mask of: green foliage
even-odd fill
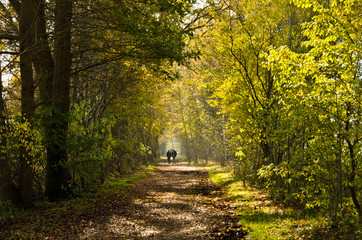
[[[330,239],[358,239],[360,233],[357,230],[359,224],[353,223],[343,223],[337,227],[331,227],[331,223],[325,215],[314,211],[304,210],[290,206],[286,206],[279,201],[272,200],[270,195],[253,187],[246,185],[241,181],[234,178],[228,169],[210,165],[205,167],[209,172],[210,179],[226,190],[228,196],[236,205],[240,221],[243,227],[248,232],[247,239]],[[276,175],[284,175],[281,167],[271,165],[265,167],[260,171],[260,175],[268,179]]]
[[[143,179],[148,176],[151,172],[155,170],[155,168],[153,167],[149,167],[145,168],[141,169],[143,170],[138,170],[138,172],[130,174],[124,176],[120,179],[114,180],[107,180],[104,184],[104,191],[107,192],[113,193],[130,187],[136,182]]]
[[[5,152],[1,153],[6,154],[12,159],[17,159],[19,156],[21,147],[25,148],[28,155],[35,159],[35,163],[39,163],[44,164],[44,147],[42,144],[43,138],[42,133],[39,127],[27,121],[21,121],[19,116],[19,118],[10,124],[10,128],[8,128],[7,133],[7,148]]]
[[[6,139],[6,146],[2,146],[0,150],[1,154],[7,157],[3,160],[8,162],[9,168],[7,173],[12,179],[16,187],[18,183],[20,164],[19,160],[22,153],[21,149],[25,149],[27,155],[32,159],[30,163],[32,168],[33,174],[37,181],[43,178],[43,173],[45,166],[45,148],[43,144],[44,137],[43,136],[43,131],[39,123],[31,123],[28,121],[21,120],[21,116],[19,116],[13,121],[9,122],[5,133],[3,132],[1,133],[1,137]],[[42,190],[42,186],[38,184],[34,187],[35,191],[35,194],[39,194]]]
[[[210,94],[199,79],[201,76],[187,67],[177,67],[180,74],[180,79],[174,82],[169,89],[165,91],[168,99],[166,109],[168,116],[170,116],[168,134],[180,140],[181,154],[190,162],[206,162],[209,160],[214,160],[222,163],[227,155],[225,152],[225,141],[223,141],[224,123],[222,115],[217,114],[218,109],[214,108],[208,101]],[[201,62],[193,61],[192,64],[196,67],[200,67]]]
[[[218,2],[212,5],[208,30],[196,45],[202,50],[205,64],[198,69],[203,73],[201,86],[209,92],[209,102],[225,119],[225,135],[227,151],[232,152],[236,158],[230,158],[235,174],[245,182],[253,183],[266,188],[272,198],[295,204],[302,208],[323,212],[336,224],[352,219],[357,223],[361,217],[360,198],[361,182],[360,176],[361,168],[361,58],[361,2],[352,0],[348,1],[329,1],[298,0],[294,1],[230,1]]]
[[[23,213],[22,209],[19,208],[10,202],[9,201],[3,202],[5,201],[0,201],[0,223],[5,223],[3,222],[9,221],[22,214]]]
[[[121,54],[125,53],[133,58],[141,61],[145,64],[151,64],[160,60],[168,60],[171,65],[173,61],[182,62],[194,54],[186,49],[186,44],[185,39],[192,34],[192,29],[184,23],[185,18],[191,13],[191,8],[195,0],[180,1],[168,0],[147,1],[137,2],[126,0],[118,1],[109,0],[100,2],[99,7],[102,11],[103,17],[107,24],[112,26],[112,30],[106,32],[107,34],[100,37],[106,37],[106,41],[112,41],[116,53]],[[130,43],[125,49],[125,42]]]
[[[360,121],[360,106],[361,98],[359,93],[360,85],[360,55],[361,45],[357,39],[362,27],[355,22],[358,18],[358,2],[354,1],[343,2],[333,1],[324,5],[315,1],[295,1],[298,6],[303,8],[312,7],[316,13],[310,22],[305,22],[303,34],[307,40],[303,42],[304,46],[310,50],[306,53],[296,53],[285,48],[270,51],[269,60],[271,67],[279,72],[278,77],[284,84],[288,85],[288,91],[294,91],[282,98],[293,108],[292,116],[304,111],[304,114],[293,117],[295,123],[308,122],[304,138],[306,148],[301,151],[303,158],[291,159],[292,175],[293,181],[297,181],[302,185],[296,194],[303,199],[307,207],[322,206],[323,209],[327,209],[334,219],[343,219],[346,213],[354,215],[354,210],[350,208],[352,200],[357,205],[359,200],[351,198],[355,191],[361,187],[359,178],[356,174],[360,165],[358,158],[361,143],[359,137],[361,132]],[[358,212],[362,211],[355,205]],[[351,195],[347,194],[349,189]]]
[[[115,116],[115,124],[112,130],[113,137],[117,140],[113,148],[115,154],[112,161],[109,166],[111,174],[124,174],[142,165],[146,165],[154,161],[159,155],[158,138],[164,130],[166,126],[167,116],[164,112],[164,102],[163,89],[165,85],[165,80],[163,75],[138,65],[133,62],[129,61],[125,64],[135,67],[135,72],[129,75],[129,79],[135,83],[126,89],[123,89],[123,94],[118,95],[113,99],[112,103],[108,108],[106,112]]]
[[[193,34],[194,29],[192,25],[195,0],[180,1],[176,0],[138,1],[122,0],[82,1],[73,2],[72,29],[71,43],[72,51],[72,73],[70,82],[64,82],[65,90],[71,85],[69,97],[71,112],[68,115],[68,101],[60,101],[64,108],[60,110],[50,106],[59,99],[52,94],[54,66],[54,39],[62,37],[64,32],[57,34],[55,38],[47,38],[53,34],[55,20],[54,9],[57,3],[41,0],[41,5],[33,7],[38,10],[36,34],[30,34],[35,44],[32,62],[34,69],[34,88],[28,89],[15,77],[11,80],[11,84],[4,95],[9,115],[6,123],[9,124],[8,147],[0,151],[8,156],[11,163],[11,176],[16,183],[19,179],[19,166],[18,161],[22,148],[34,159],[33,164],[37,197],[44,192],[45,173],[48,168],[47,186],[56,186],[61,181],[61,185],[66,185],[69,169],[73,178],[70,184],[76,188],[85,188],[114,175],[127,173],[142,165],[146,165],[158,157],[158,138],[165,129],[166,115],[163,111],[164,105],[162,91],[174,76],[169,67],[175,62],[183,63],[188,59],[195,56],[195,52],[186,46],[187,42]],[[1,17],[4,21],[2,38],[15,38],[11,40],[1,40],[1,49],[8,51],[19,48],[16,38],[19,15],[15,2],[1,4]],[[34,91],[35,107],[30,109],[34,114],[34,119],[29,119],[29,123],[17,123],[14,116],[16,112],[21,112],[22,104],[29,99],[19,99],[23,90]],[[8,66],[15,76],[19,75],[17,62],[14,58]],[[58,173],[66,176],[50,178]],[[42,125],[37,124],[41,118]]]
[[[115,119],[111,116],[93,120],[86,117],[91,113],[91,109],[86,107],[85,103],[73,106],[73,111],[71,112],[68,141],[67,140],[68,146],[69,160],[68,164],[72,171],[74,184],[79,184],[80,181],[83,186],[94,183],[102,180],[106,174],[105,166],[112,158],[114,154],[113,148],[116,144],[116,139],[113,138],[111,131],[112,127],[115,123]]]

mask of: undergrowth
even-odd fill
[[[11,221],[16,222],[18,218],[25,218],[30,217],[28,224],[29,224],[29,228],[36,228],[36,224],[41,224],[39,220],[41,216],[37,215],[38,211],[44,210],[44,213],[52,215],[70,213],[78,215],[84,214],[85,212],[94,207],[97,203],[99,198],[107,198],[115,196],[124,190],[130,187],[138,181],[148,176],[151,172],[155,170],[155,166],[144,167],[137,171],[123,176],[107,180],[102,184],[77,193],[77,195],[73,198],[54,203],[46,201],[38,201],[34,203],[34,208],[27,210],[25,210],[8,202],[0,202],[0,224],[5,224]],[[52,225],[48,221],[46,225]]]
[[[241,224],[248,234],[246,239],[268,240],[285,239],[351,239],[361,239],[361,232],[357,231],[351,226],[346,225],[337,227],[331,225],[327,218],[316,212],[288,207],[281,202],[271,200],[266,193],[259,189],[249,186],[245,186],[242,181],[234,178],[229,170],[214,164],[205,166],[205,169],[209,171],[209,176],[212,181],[223,187],[229,198],[236,203],[237,209]]]

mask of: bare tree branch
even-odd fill
[[[0,33],[0,39],[5,40],[17,40],[19,39],[18,35],[4,33]]]
[[[4,51],[0,51],[0,54],[4,54],[13,55],[19,55],[19,53],[18,52]]]

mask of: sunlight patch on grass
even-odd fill
[[[244,230],[248,231],[247,239],[267,240],[292,239],[313,239],[313,232],[319,231],[327,225],[326,221],[321,217],[306,214],[301,211],[297,211],[291,208],[283,206],[281,203],[270,200],[267,195],[260,190],[249,186],[244,186],[242,181],[239,181],[233,178],[232,174],[226,169],[214,165],[212,166],[206,166],[205,169],[209,171],[209,176],[212,181],[224,188],[229,198],[236,204],[241,225],[243,226]]]
[[[211,165],[213,166],[206,166],[205,168],[209,173],[209,177],[212,181],[220,186],[228,185],[232,183],[233,179],[231,175],[227,170],[223,169],[216,165]]]
[[[145,178],[151,174],[155,169],[156,171],[156,166],[152,166],[150,165],[146,167],[144,167],[140,170],[136,172],[129,174],[126,175],[116,179],[110,179],[105,181],[103,185],[100,189],[100,194],[107,193],[108,193],[112,194],[130,187],[134,185],[134,183]]]

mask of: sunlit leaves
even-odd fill
[[[109,116],[94,120],[89,119],[87,115],[91,114],[91,109],[84,103],[73,106],[73,110],[71,113],[71,118],[68,136],[68,146],[67,146],[69,157],[68,166],[73,170],[73,180],[76,184],[81,179],[83,183],[89,183],[96,182],[105,171],[103,167],[114,155],[113,148],[117,142],[115,138],[112,135],[111,130],[115,123],[114,117]]]
[[[28,156],[36,160],[30,164],[34,166],[40,164],[40,165],[44,164],[44,155],[43,136],[39,126],[35,127],[31,125],[28,121],[18,122],[20,121],[13,121],[10,125],[5,134],[2,131],[1,137],[5,138],[7,142],[7,148],[1,148],[1,154],[7,155],[12,162],[16,162],[19,157],[19,154],[21,154],[20,148],[24,148]]]
[[[361,35],[361,25],[353,21],[361,18],[361,8],[355,8],[362,3],[359,1],[335,1],[294,1],[299,8],[310,8],[315,12],[311,20],[303,24],[305,40],[302,45],[308,50],[304,53],[296,53],[285,47],[270,50],[267,63],[278,72],[277,76],[283,87],[289,94],[283,96],[283,101],[294,108],[296,112],[304,112],[308,114],[299,115],[297,123],[303,121],[308,121],[306,148],[302,150],[304,158],[297,157],[298,161],[295,166],[299,166],[294,173],[294,177],[302,179],[307,183],[297,195],[306,203],[307,208],[319,206],[326,208],[337,201],[341,201],[341,208],[350,204],[349,194],[342,194],[343,187],[351,184],[360,187],[355,179],[355,166],[360,164],[354,154],[361,144],[359,137],[362,129],[358,123],[361,121],[360,108],[361,98],[359,92],[361,86],[360,79],[361,44],[357,36]],[[315,170],[319,174],[312,174]]]
[[[231,143],[237,147],[233,151],[239,159],[239,166],[244,177],[254,176],[259,168],[259,176],[275,198],[287,198],[291,195],[295,201],[299,201],[309,208],[319,208],[332,212],[352,204],[352,198],[346,189],[360,188],[359,177],[355,174],[360,168],[360,161],[355,157],[360,157],[361,135],[361,27],[361,2],[356,0],[344,1],[335,0],[329,1],[298,0],[294,1],[225,1],[215,4],[213,18],[210,22],[209,31],[205,34],[203,55],[207,63],[204,69],[204,86],[212,93],[209,103],[218,108],[220,114],[227,116],[228,123],[227,132]],[[333,210],[329,207],[334,204],[341,205]],[[354,199],[355,205],[358,209],[358,201]]]

